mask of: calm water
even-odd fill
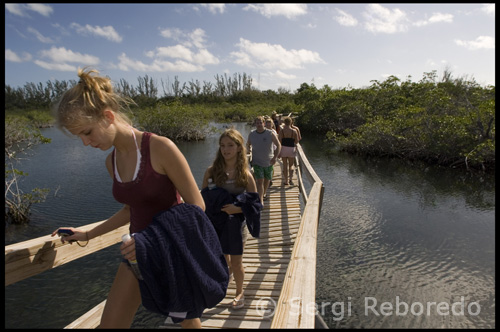
[[[311,164],[326,186],[319,228],[316,292],[318,310],[331,328],[495,328],[495,190],[493,177],[472,178],[463,173],[431,167],[424,170],[401,162],[361,158],[342,154],[325,154],[325,148],[320,139],[305,137],[301,143]],[[111,196],[111,180],[104,166],[105,152],[84,147],[79,140],[69,138],[53,128],[44,131],[45,136],[52,138],[52,143],[37,147],[30,158],[23,161],[19,168],[29,173],[23,184],[27,188],[51,188],[51,193],[45,203],[36,205],[30,226],[9,226],[5,231],[5,243],[9,244],[48,234],[59,226],[78,226],[105,219],[121,208]],[[5,328],[62,328],[105,299],[120,260],[118,244],[92,255],[9,286],[5,288]],[[217,148],[217,136],[202,142],[177,144],[191,165],[196,180],[200,185],[205,168],[211,163]],[[133,325],[137,328],[159,327],[165,318],[140,308]],[[238,123],[237,127],[246,137],[251,127]]]

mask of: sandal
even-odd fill
[[[232,306],[233,309],[239,309],[243,308],[245,303],[244,302],[245,298],[243,294],[240,298],[241,299],[236,299],[236,297],[233,299]]]

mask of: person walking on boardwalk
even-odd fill
[[[277,134],[279,134],[279,132],[281,129],[281,114],[277,114],[277,112],[275,111],[273,111],[271,117],[272,120],[274,124]]]
[[[283,169],[282,176],[284,185],[293,184],[293,180],[292,179],[293,175],[295,158],[296,154],[296,147],[295,147],[299,140],[297,131],[291,127],[292,121],[290,117],[286,116],[283,120],[284,120],[284,126],[280,132],[278,136],[281,143],[282,147],[281,151],[279,155],[282,159],[283,165]]]
[[[267,188],[269,187],[269,183],[272,179],[273,169],[273,165],[275,164],[281,149],[281,144],[276,136],[269,130],[265,126],[264,118],[261,116],[256,117],[254,122],[256,129],[250,132],[247,141],[247,150],[251,152],[251,162],[253,169],[259,195],[262,203],[266,197]],[[276,148],[273,152],[273,142]]]
[[[271,130],[276,137],[278,137],[278,135],[276,131],[274,123],[271,117],[267,116],[264,116],[265,123],[265,127],[269,130]],[[272,144],[273,148],[273,153],[276,148],[277,148],[275,144],[274,143]],[[272,185],[272,180],[270,180],[268,190]],[[274,175],[274,165],[273,167],[273,171],[272,178]]]
[[[236,286],[236,294],[231,305],[233,309],[241,309],[244,305],[244,297],[243,284],[245,271],[242,260],[244,247],[248,232],[247,227],[254,237],[258,237],[260,232],[260,212],[262,208],[253,176],[249,168],[244,140],[240,132],[235,129],[231,128],[224,130],[219,139],[219,147],[212,165],[207,168],[202,183],[202,194],[207,208],[206,212],[216,229],[229,269],[230,275],[234,275],[234,279]]]
[[[200,318],[204,308],[203,301],[207,299],[207,292],[219,291],[220,302],[225,296],[228,279],[228,269],[214,229],[204,212],[205,204],[186,159],[175,144],[168,138],[135,129],[124,112],[132,102],[115,93],[109,78],[100,76],[97,70],[84,68],[78,70],[79,82],[65,93],[55,107],[58,127],[65,132],[80,138],[84,145],[103,150],[114,149],[106,158],[105,164],[113,181],[112,192],[116,200],[124,205],[121,209],[102,223],[87,231],[70,227],[71,235],[61,238],[62,242],[87,241],[130,223],[129,230],[133,237],[119,246],[123,259],[119,266],[104,307],[99,328],[129,328],[141,303],[148,309],[155,307],[184,328],[201,328]],[[173,231],[169,238],[179,239],[192,247],[181,249],[196,257],[194,247],[208,244],[201,257],[192,262],[186,259],[167,267],[168,273],[159,275],[152,265],[164,266],[168,263],[163,261],[152,264],[143,264],[139,256],[151,258],[165,250],[156,238],[151,238],[154,242],[153,252],[144,252],[142,238],[151,237],[150,230],[159,225]],[[212,290],[201,288],[195,293],[188,284],[199,276]],[[142,277],[136,277],[129,263],[137,259]],[[168,290],[172,294],[183,293],[173,298],[157,299],[158,293],[166,294]],[[190,222],[197,222],[198,232],[192,232],[193,228],[185,229]],[[176,288],[168,286],[168,278],[177,279]],[[206,263],[214,274],[210,274],[201,268]],[[169,308],[184,308],[189,309],[164,312]],[[146,301],[142,293],[147,290],[151,292]],[[182,260],[178,257],[169,257],[169,262]],[[194,217],[182,218],[188,213]],[[60,227],[51,236],[59,234]],[[197,266],[199,270],[192,270],[192,266]],[[216,242],[209,242],[213,236]],[[207,248],[214,253],[209,255]],[[191,273],[184,272],[189,268]]]

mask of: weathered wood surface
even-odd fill
[[[121,241],[121,236],[129,231],[129,224],[95,238],[90,241],[86,247],[80,247],[76,243],[70,244],[67,242],[63,244],[58,236],[54,236],[48,235],[6,246],[5,249],[5,286],[6,286],[48,270],[70,262],[77,259],[110,246]],[[93,228],[104,221],[97,222],[80,227],[84,230],[88,230]]]

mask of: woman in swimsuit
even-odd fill
[[[298,134],[296,130],[291,127],[292,121],[290,117],[287,116],[283,118],[284,123],[284,127],[280,131],[278,135],[279,140],[281,143],[282,147],[279,155],[282,159],[283,165],[283,185],[293,184],[292,177],[293,177],[295,156],[296,156],[296,149],[295,147],[298,142]]]
[[[66,132],[79,137],[84,145],[103,150],[114,148],[106,159],[106,167],[113,181],[113,194],[116,200],[124,204],[123,208],[105,221],[89,231],[85,231],[69,227],[75,234],[62,238],[62,241],[87,241],[130,223],[130,233],[138,232],[147,227],[157,213],[181,203],[181,197],[187,203],[196,205],[205,211],[205,205],[186,159],[174,143],[168,138],[137,130],[131,126],[131,122],[123,112],[133,102],[114,93],[110,78],[99,76],[97,70],[88,70],[78,69],[79,83],[65,93],[55,108],[59,128]],[[106,301],[99,328],[129,328],[141,303],[141,295],[138,281],[126,260],[136,260],[135,239],[124,243],[119,247],[125,261],[120,264]],[[201,327],[200,313],[188,312],[186,318],[179,323],[184,328]],[[57,235],[58,229],[52,235]]]

